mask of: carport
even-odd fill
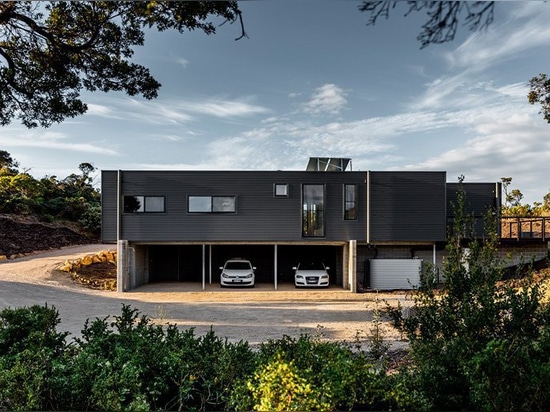
[[[348,290],[350,283],[349,279],[350,247],[348,243],[284,243],[280,244],[256,243],[227,243],[205,244],[188,243],[180,244],[132,244],[122,241],[119,245],[119,257],[122,268],[126,267],[126,281],[121,282],[126,290],[148,283],[173,282],[201,282],[203,291],[207,284],[215,284],[219,282],[219,268],[228,259],[238,257],[250,260],[256,268],[256,284],[272,284],[276,291],[280,284],[293,284],[293,267],[304,260],[321,260],[330,267],[331,285],[339,285]],[[123,269],[119,275],[125,275]]]

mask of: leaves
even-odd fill
[[[144,30],[155,27],[160,31],[171,29],[181,32],[199,29],[208,34],[215,33],[215,25],[206,18],[213,17],[234,22],[240,14],[236,2],[121,1],[37,2],[14,1],[0,3],[0,125],[7,125],[16,117],[27,127],[47,126],[86,113],[87,105],[79,98],[82,90],[107,92],[120,91],[132,96],[141,95],[147,99],[155,99],[161,85],[150,73],[149,69],[131,61],[136,46],[143,46],[145,39]]]
[[[542,73],[534,77],[529,81],[531,89],[528,95],[528,100],[531,105],[540,104],[541,108],[540,114],[543,114],[544,119],[550,124],[550,78],[546,74]]]

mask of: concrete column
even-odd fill
[[[274,289],[277,290],[278,288],[278,247],[276,243],[274,246]]]
[[[205,269],[206,262],[206,258],[205,253],[206,255],[206,249],[204,243],[202,246],[202,288],[203,292],[205,289],[205,285],[206,267]]]
[[[117,245],[117,292],[123,292],[127,291],[129,274],[128,255],[128,240],[118,240]]]
[[[357,240],[349,240],[348,265],[348,269],[350,286],[349,290],[354,293],[358,292],[357,291]]]
[[[343,277],[342,276],[343,289],[350,290],[349,266],[349,244],[345,244],[343,247],[343,259],[342,263]]]

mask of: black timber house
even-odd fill
[[[293,283],[293,267],[302,260],[321,257],[330,268],[331,284],[354,292],[359,288],[388,289],[406,288],[418,283],[423,261],[440,265],[447,236],[447,225],[452,216],[450,201],[456,197],[457,184],[446,183],[446,172],[364,171],[346,170],[351,163],[349,159],[311,158],[306,171],[190,171],[102,170],[102,242],[118,244],[118,289],[123,292],[151,282],[202,282],[204,290],[206,284],[219,284],[219,268],[225,260],[235,257],[246,257],[257,267],[256,283],[272,284],[275,289],[282,283]],[[467,193],[472,188],[475,200],[470,206],[476,215],[484,215],[488,207],[500,209],[501,183],[463,183]]]

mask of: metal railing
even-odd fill
[[[550,217],[501,217],[501,239],[532,240],[548,240],[550,233]]]

